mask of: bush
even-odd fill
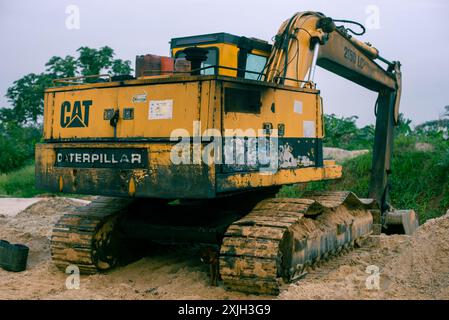
[[[5,195],[17,197],[33,197],[44,192],[35,189],[35,173],[34,164],[30,164],[16,171],[6,174],[0,176],[0,194]]]
[[[325,132],[326,134],[324,142],[327,147],[336,147],[348,150],[367,149],[371,149],[374,139],[374,126],[370,125],[359,129],[356,124],[357,116],[339,118],[333,114],[330,115],[325,115]]]
[[[41,134],[40,130],[34,127],[21,127],[15,124],[10,123],[6,124],[0,124],[0,173],[6,173],[22,167],[34,159],[34,151],[35,145],[41,138]]]

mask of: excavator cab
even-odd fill
[[[171,53],[173,58],[186,58],[184,50],[192,47],[201,48],[207,50],[207,59],[201,65],[200,75],[218,75],[236,77],[255,80],[260,80],[272,49],[272,45],[265,41],[254,38],[239,37],[228,33],[216,33],[187,37],[175,38],[171,40]]]

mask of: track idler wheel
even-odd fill
[[[124,240],[120,233],[119,226],[121,219],[128,210],[128,208],[133,200],[112,198],[99,198],[86,206],[78,208],[74,211],[63,215],[54,226],[51,241],[51,249],[52,259],[55,265],[64,272],[69,265],[76,265],[82,274],[93,274],[99,271],[106,271],[116,266],[122,253],[124,253]]]

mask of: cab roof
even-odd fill
[[[171,49],[176,48],[193,46],[198,45],[221,43],[225,43],[237,45],[238,47],[243,48],[250,50],[254,49],[269,52],[271,51],[272,47],[269,43],[263,40],[238,36],[223,32],[219,33],[206,34],[193,36],[174,38],[170,41]]]

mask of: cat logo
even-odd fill
[[[64,101],[61,106],[61,113],[60,124],[62,128],[81,128],[88,127],[89,123],[89,111],[92,104],[91,99],[86,101],[76,101],[72,104],[68,101]]]

